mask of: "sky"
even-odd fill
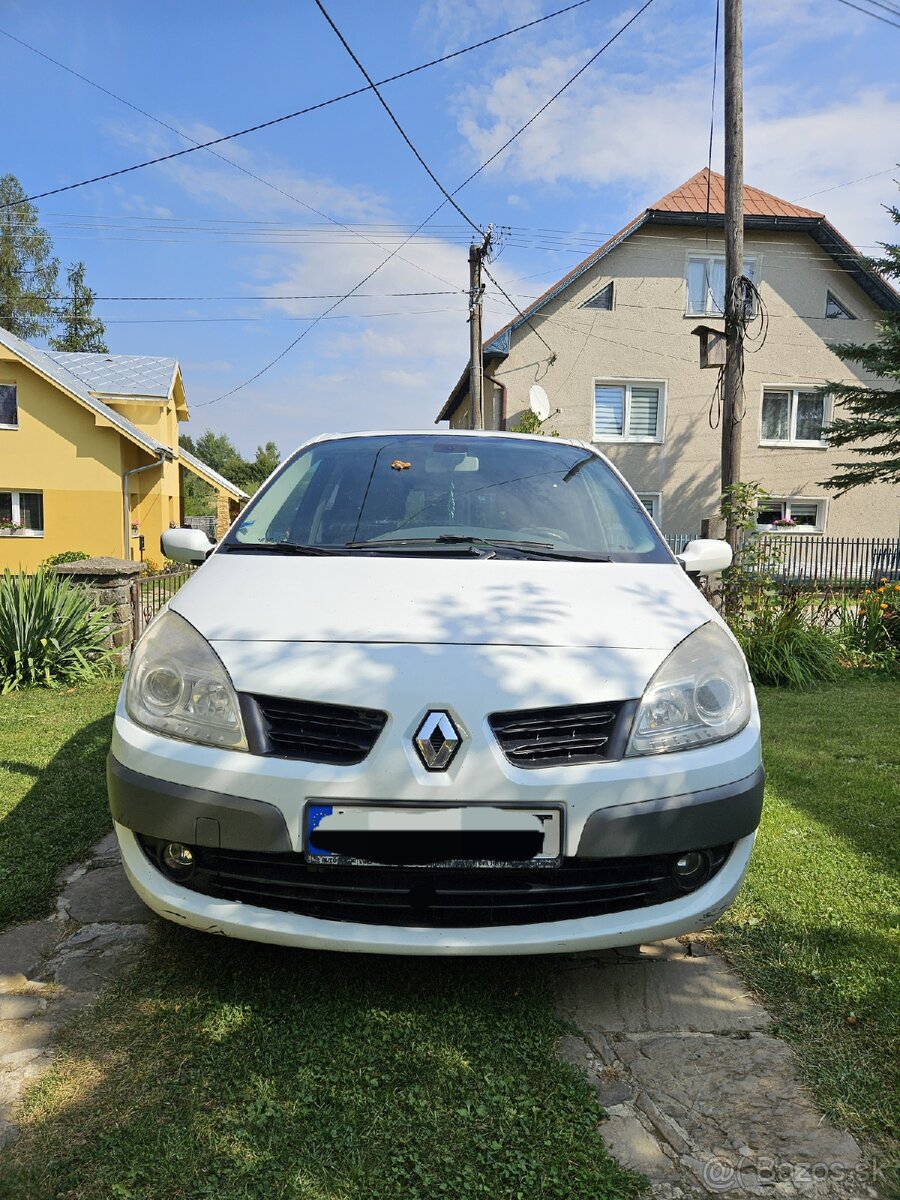
[[[307,438],[327,431],[429,427],[468,360],[468,250],[473,228],[447,204],[406,245],[402,244],[444,199],[371,91],[214,147],[189,154],[35,202],[63,267],[81,259],[97,297],[175,297],[161,300],[97,299],[111,353],[172,356],[181,362],[195,439],[207,428],[228,433],[245,455],[271,438],[285,455]],[[159,0],[139,7],[112,0],[0,0],[5,102],[0,173],[12,172],[32,196],[183,149],[365,86],[365,80],[313,0]],[[475,225],[496,227],[492,273],[521,308],[636,214],[708,163],[717,0],[653,0],[649,7],[510,147],[455,197]],[[883,20],[833,0],[745,0],[745,182],[822,212],[866,253],[897,234],[883,206],[897,201],[900,154],[900,27],[900,0],[857,0]],[[591,0],[570,12],[382,88],[400,125],[440,183],[452,192],[504,143],[640,8],[644,0]],[[325,0],[330,16],[375,82],[562,8],[573,0]],[[486,335],[514,315],[509,303],[489,283],[484,318]],[[723,170],[721,30],[712,165]],[[370,280],[313,327],[314,319],[393,254]]]

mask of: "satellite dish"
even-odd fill
[[[539,385],[534,385],[530,388],[529,395],[529,405],[530,409],[537,417],[542,422],[546,421],[550,414],[550,404],[548,396],[544,388]]]

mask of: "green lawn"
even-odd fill
[[[56,895],[55,878],[61,869],[84,855],[90,846],[111,828],[105,786],[105,756],[110,742],[111,716],[121,681],[109,680],[58,691],[31,689],[0,697],[0,927],[52,912]]]
[[[59,1063],[29,1095],[22,1136],[0,1159],[0,1195],[17,1200],[185,1200],[208,1196],[223,1200],[623,1200],[636,1194],[639,1182],[606,1157],[596,1126],[600,1113],[583,1075],[556,1058],[552,989],[557,960],[424,960],[298,952],[207,937],[168,925],[141,963],[68,1031]],[[897,1111],[892,1079],[900,1025],[896,914],[897,814],[900,744],[896,730],[900,682],[850,674],[839,684],[804,693],[762,691],[768,779],[765,821],[746,887],[715,933],[732,960],[777,1014],[779,1032],[791,1041],[819,1101],[836,1121],[886,1145]],[[101,684],[62,696],[35,692],[0,700],[0,736],[20,768],[2,781],[5,810],[19,804],[0,824],[1,864],[9,871],[22,857],[44,871],[40,881],[3,879],[9,910],[23,916],[48,906],[55,869],[80,853],[106,827],[102,775],[114,685]],[[53,867],[42,867],[51,834]]]
[[[777,1031],[792,1044],[821,1105],[836,1122],[887,1146],[900,1124],[897,1077],[900,1060],[900,961],[898,868],[900,864],[900,680],[855,675],[805,693],[760,689],[768,786],[762,826],[747,881],[734,906],[715,929],[729,957],[778,1017]]]

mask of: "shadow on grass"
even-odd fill
[[[105,760],[111,737],[112,713],[84,726],[62,746],[45,769],[25,763],[5,763],[6,769],[35,777],[35,782],[13,809],[0,819],[0,927],[51,912],[57,889],[55,881],[60,870],[83,855],[111,826],[105,782]]]
[[[156,1200],[216,1196],[218,1200],[279,1197],[354,1200],[510,1200],[517,1195],[552,1200],[619,1200],[636,1195],[639,1181],[607,1158],[596,1128],[601,1114],[584,1076],[555,1056],[560,1029],[553,1014],[546,959],[412,959],[306,952],[215,939],[167,926],[145,961],[70,1032],[60,1064],[32,1098],[23,1133],[0,1170],[0,1194],[36,1200],[70,1194],[84,1199],[113,1196]]]

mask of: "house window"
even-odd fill
[[[619,441],[658,442],[662,440],[664,398],[664,385],[660,383],[629,382],[625,383],[599,382],[595,383],[593,435],[594,440]]]
[[[826,295],[825,317],[832,319],[845,319],[852,320],[856,319],[855,317],[843,303],[836,298],[832,292],[828,291]]]
[[[16,384],[0,384],[0,428],[18,428],[17,395]]]
[[[823,435],[826,423],[826,395],[820,391],[797,388],[793,389],[765,389],[763,396],[760,440],[761,444],[798,445],[824,446]]]
[[[788,498],[769,498],[759,502],[757,509],[756,524],[757,529],[763,531],[772,531],[783,530],[787,532],[810,533],[824,533],[826,500]]]
[[[43,536],[44,528],[43,501],[42,491],[6,491],[0,490],[0,533],[7,534],[16,531],[21,536]]]
[[[720,315],[724,313],[725,303],[725,256],[703,255],[689,255],[687,262],[686,274],[687,280],[687,315]],[[744,261],[743,272],[751,281],[756,281],[756,260],[748,259]]]
[[[613,307],[613,284],[611,281],[590,299],[580,306],[583,308],[589,308],[610,311]]]
[[[658,493],[637,493],[637,497],[655,523],[659,525],[661,495]]]

